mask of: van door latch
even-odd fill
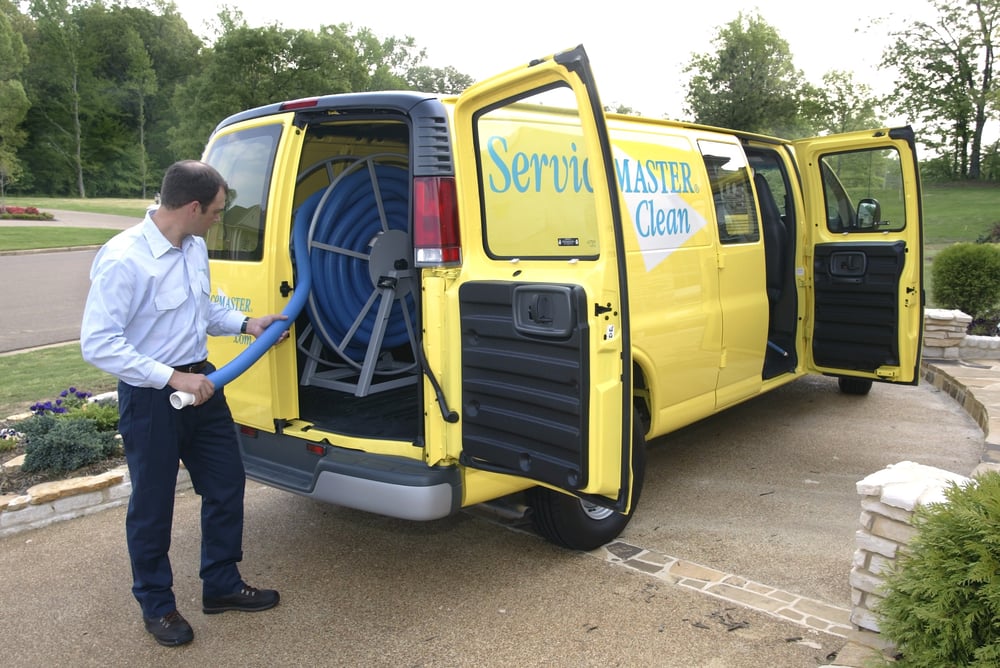
[[[603,307],[601,304],[595,304],[594,315],[599,316],[609,312],[613,310],[610,303]]]
[[[293,289],[287,280],[281,282],[279,289],[281,296],[287,298],[289,294],[293,291]]]

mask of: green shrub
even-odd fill
[[[101,399],[96,401],[86,402],[79,406],[73,407],[66,412],[64,417],[77,417],[89,419],[94,421],[96,429],[101,432],[116,432],[119,419],[118,405],[116,399]]]
[[[1000,474],[988,473],[967,486],[952,485],[946,492],[947,503],[919,507],[914,516],[916,536],[886,579],[886,597],[878,607],[881,633],[894,642],[901,651],[898,667],[995,667],[1000,665]]]
[[[1000,305],[1000,248],[992,244],[957,243],[942,250],[935,257],[931,267],[934,302],[941,308],[958,309],[978,320],[983,321],[995,315]],[[995,334],[995,330],[987,333]]]
[[[114,432],[99,431],[94,420],[88,418],[45,415],[36,415],[18,423],[17,428],[24,436],[25,458],[22,468],[25,472],[48,470],[59,472],[68,472],[113,456],[119,450]]]

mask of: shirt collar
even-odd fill
[[[155,259],[161,257],[174,248],[170,242],[162,233],[152,219],[148,211],[143,222],[143,226],[142,233],[148,244],[152,255]],[[183,237],[180,250],[186,251],[191,241],[190,235]]]

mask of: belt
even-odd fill
[[[186,365],[172,367],[177,371],[184,373],[201,373],[208,365],[208,360],[204,360]]]

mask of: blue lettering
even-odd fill
[[[511,175],[509,170],[501,157],[498,153],[496,147],[498,143],[505,154],[507,150],[507,143],[504,138],[495,136],[488,139],[487,146],[487,151],[492,161],[500,171],[503,178],[502,185],[497,185],[492,174],[489,177],[489,184],[492,191],[498,193],[506,192],[510,188]]]
[[[568,153],[531,153],[520,151],[510,154],[507,138],[493,135],[485,142],[488,161],[494,167],[487,176],[488,188],[495,193],[504,193],[512,188],[518,192],[542,192],[550,185],[555,192],[593,192],[589,170],[589,159],[577,155],[578,145],[571,141]],[[693,170],[689,163],[651,159],[636,161],[628,158],[614,161],[618,185],[622,192],[644,194],[665,193],[692,193],[696,191],[692,183]]]
[[[655,200],[649,199],[640,201],[636,208],[634,218],[637,234],[644,238],[683,235],[690,234],[691,230],[688,208],[671,208],[667,209],[657,208]]]

